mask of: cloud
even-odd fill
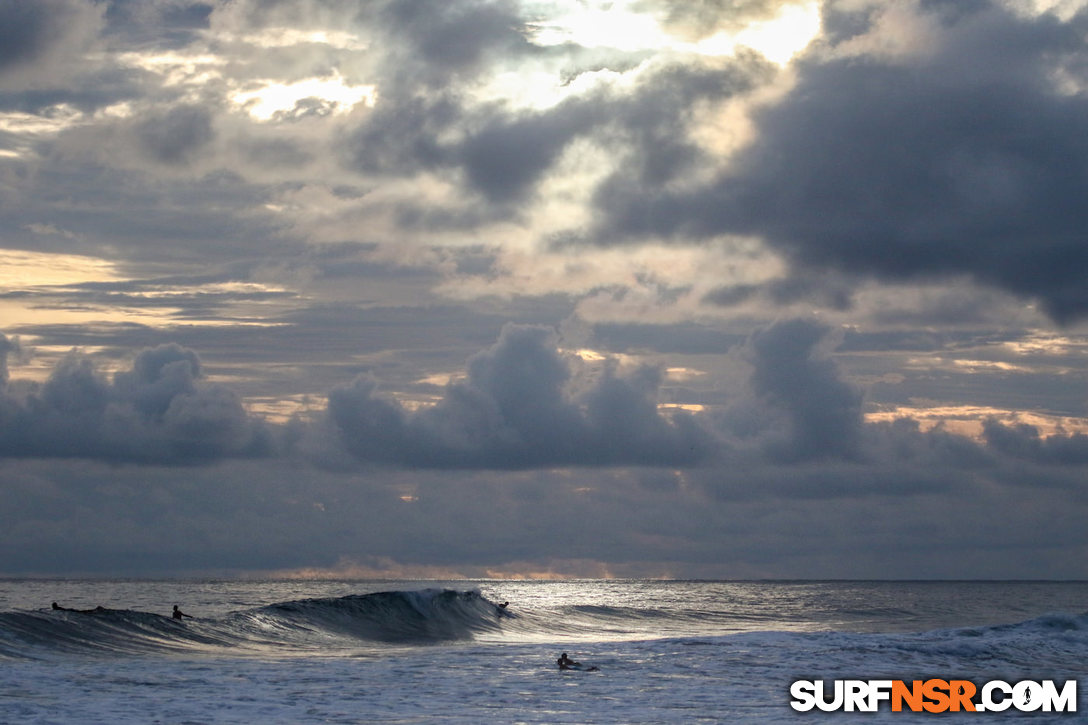
[[[373,174],[399,174],[431,169],[446,164],[449,152],[437,139],[448,134],[448,129],[461,120],[463,113],[459,99],[451,94],[440,93],[432,96],[407,95],[390,98],[385,96],[366,120],[352,135],[348,143],[348,164],[360,171]]]
[[[124,0],[107,3],[106,18],[108,23],[107,34],[113,41],[138,46],[152,41],[158,48],[181,48],[198,41],[201,32],[207,30],[210,17],[216,7],[211,0],[204,2],[197,0],[168,0],[164,2],[134,2]]]
[[[578,394],[571,394],[571,364],[557,352],[554,334],[548,327],[506,325],[495,345],[468,360],[466,381],[450,384],[435,406],[410,412],[397,403],[377,396],[375,380],[364,376],[329,393],[328,416],[349,451],[361,460],[421,467],[458,467],[510,469],[570,465],[601,466],[623,464],[631,465],[670,466],[690,464],[707,455],[711,436],[687,414],[668,419],[658,412],[655,399],[661,374],[645,368],[623,377],[609,366],[600,372],[599,378]]]
[[[899,431],[897,438],[914,440],[919,447],[908,454],[868,461],[792,465],[735,463],[682,470],[631,468],[494,471],[370,468],[365,475],[305,467],[296,461],[227,460],[213,467],[119,466],[93,461],[0,459],[5,496],[0,501],[0,557],[6,573],[101,572],[113,575],[171,572],[221,572],[333,566],[340,560],[371,561],[378,557],[410,566],[444,566],[472,577],[511,568],[512,562],[534,562],[530,570],[547,570],[551,561],[577,559],[601,563],[600,570],[637,576],[833,578],[902,577],[1084,577],[1082,550],[1085,495],[1081,468],[997,466],[993,457],[949,467],[953,455],[937,452],[939,434]],[[565,574],[569,570],[558,562],[552,569]]]
[[[855,459],[862,453],[862,393],[844,379],[828,353],[837,340],[826,325],[802,318],[780,322],[754,332],[741,352],[751,366],[747,395],[730,404],[723,417],[724,427],[741,441],[755,446],[772,460],[788,463],[821,459]]]
[[[769,303],[776,308],[802,303],[832,310],[848,310],[853,306],[855,289],[850,280],[836,274],[822,274],[807,270],[796,270],[791,275],[757,284],[744,282],[716,287],[708,292],[703,298],[704,302],[727,308],[753,302],[761,304]]]
[[[490,68],[487,61],[509,61],[533,49],[525,37],[524,23],[510,2],[476,2],[452,3],[428,1],[415,3],[385,2],[359,24],[375,37],[374,54],[381,59],[373,64],[371,81],[377,81],[380,97],[376,107],[348,137],[348,163],[351,168],[369,174],[400,175],[439,170],[457,164],[457,140],[473,116],[470,86],[477,75]]]
[[[6,91],[66,85],[67,76],[80,70],[80,57],[95,41],[103,25],[104,7],[78,0],[13,0],[0,5],[0,75]]]
[[[605,322],[593,325],[592,334],[593,342],[604,346],[614,352],[627,352],[651,349],[660,352],[683,354],[723,354],[732,347],[743,342],[747,337],[736,333],[729,333],[692,323],[678,323],[667,325],[660,325],[633,323],[613,323]]]
[[[0,394],[4,391],[7,385],[9,379],[10,373],[7,360],[9,354],[18,352],[20,348],[18,340],[9,338],[6,335],[0,334]]]
[[[799,267],[834,270],[892,281],[965,275],[1025,297],[1037,298],[1056,321],[1068,321],[1088,313],[1088,294],[1083,284],[1088,262],[1081,232],[1088,222],[1088,207],[1081,203],[1088,190],[1088,142],[1081,128],[1088,106],[1080,78],[1088,54],[1082,41],[1088,26],[1088,10],[1063,21],[1050,14],[1016,14],[998,3],[911,3],[892,6],[866,6],[868,13],[850,20],[834,17],[835,40],[797,62],[795,85],[779,100],[754,113],[758,134],[750,145],[729,159],[713,182],[677,191],[642,185],[618,174],[598,190],[596,202],[602,214],[601,240],[656,236],[695,240],[725,234],[758,235]],[[911,36],[904,19],[925,30]]]
[[[136,128],[136,133],[145,152],[153,159],[165,164],[181,164],[190,160],[214,139],[214,133],[211,114],[204,107],[187,105],[173,108],[141,121]]]
[[[0,2],[0,237],[22,264],[7,265],[1,315],[32,355],[0,335],[0,558],[11,571],[143,572],[320,566],[379,560],[481,575],[490,570],[668,573],[684,576],[887,576],[893,560],[903,576],[1084,576],[1084,330],[1052,328],[1083,311],[1085,159],[1085,11],[1035,12],[1024,3],[838,0],[823,3],[823,37],[782,67],[749,52],[717,56],[720,41],[798,4],[763,0],[643,0],[591,3],[286,0],[70,2]]]
[[[722,102],[750,91],[774,72],[769,65],[757,58],[748,56],[682,64],[665,61],[650,63],[637,73],[630,89],[621,89],[603,81],[585,92],[571,94],[546,108],[521,108],[482,101],[456,86],[420,93],[417,83],[405,84],[412,92],[391,88],[348,138],[348,166],[361,173],[393,176],[429,173],[443,176],[462,194],[461,205],[475,202],[473,192],[489,204],[489,213],[477,214],[478,226],[532,207],[537,189],[575,141],[588,140],[620,163],[621,172],[645,184],[663,184],[680,176],[701,160],[701,151],[688,137],[694,108]]]
[[[545,113],[523,115],[512,118],[500,118],[488,124],[464,143],[460,156],[468,182],[491,201],[506,202],[524,195],[555,162],[564,148],[578,135],[589,130],[604,117],[594,103],[578,102],[566,103]]]
[[[744,28],[746,24],[754,20],[766,20],[774,17],[784,5],[778,0],[664,0],[659,2],[647,2],[641,4],[657,11],[662,17],[665,27],[691,40],[696,40],[710,36],[725,29],[735,31]]]
[[[248,416],[237,394],[221,386],[200,383],[201,367],[196,353],[172,343],[139,352],[131,370],[118,372],[111,382],[98,372],[91,358],[74,351],[62,358],[43,385],[8,385],[0,393],[0,455],[8,457],[77,457],[108,461],[176,464],[201,463],[229,456],[262,456],[271,452],[271,437],[263,425]],[[5,340],[4,357],[12,348]]]
[[[424,80],[431,86],[443,85],[460,77],[470,77],[483,68],[483,60],[496,53],[506,59],[533,50],[525,36],[525,24],[515,5],[504,0],[485,2],[476,0],[451,4],[440,0],[424,0],[420,2],[386,2],[377,17],[391,36],[403,43],[403,50],[399,50],[391,66],[415,66],[413,80]]]
[[[228,389],[207,385],[201,357],[177,344],[144,349],[110,381],[84,355],[69,354],[41,387],[10,383],[0,398],[0,475],[6,493],[0,508],[0,547],[8,572],[104,571],[130,573],[328,567],[339,561],[387,560],[386,567],[444,566],[478,576],[525,562],[565,572],[553,551],[555,539],[569,542],[559,559],[599,562],[602,570],[694,576],[884,576],[891,560],[901,576],[990,576],[1039,571],[1041,554],[1075,540],[1083,523],[1067,512],[1083,510],[1084,436],[1040,440],[1035,430],[992,425],[986,445],[908,420],[863,425],[859,395],[829,358],[838,337],[830,327],[801,318],[779,322],[750,336],[734,355],[750,365],[748,387],[731,391],[749,404],[728,409],[735,426],[716,435],[705,416],[664,417],[654,404],[662,383],[659,369],[582,363],[561,354],[552,328],[508,325],[494,344],[468,359],[464,380],[448,385],[435,405],[413,410],[379,394],[374,380],[361,377],[332,391],[325,422],[295,422],[295,432],[311,437],[334,433],[355,458],[349,465],[313,467],[299,455],[256,458],[253,425]],[[1083,570],[1069,559],[1042,556],[1047,576],[1072,576]],[[217,462],[215,466],[177,468],[176,463]],[[752,427],[747,438],[738,430],[742,415]],[[359,477],[359,460],[374,465]]]
[[[984,421],[983,434],[988,445],[994,449],[1012,457],[1044,464],[1075,466],[1082,466],[1088,463],[1088,435],[1077,433],[1068,435],[1058,434],[1043,437],[1036,426],[1023,424],[1013,425],[1005,425],[995,419],[991,418]]]

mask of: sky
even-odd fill
[[[1088,1],[1058,0],[363,0],[0,0],[0,575],[388,577],[957,578],[1088,578]]]

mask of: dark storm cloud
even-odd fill
[[[700,158],[700,151],[686,139],[693,106],[721,101],[752,89],[771,74],[770,67],[756,57],[685,66],[671,63],[647,72],[636,90],[627,96],[602,90],[561,102],[547,109],[512,111],[497,107],[472,105],[467,98],[451,91],[388,97],[349,138],[349,161],[353,169],[368,173],[401,175],[425,171],[460,172],[468,186],[501,211],[504,204],[527,202],[533,190],[575,139],[591,138],[625,159],[623,173],[644,184],[662,184],[679,176]],[[480,215],[480,221],[489,221],[492,215]]]
[[[328,413],[349,451],[362,460],[424,467],[527,468],[560,465],[688,465],[706,455],[710,437],[690,416],[678,416],[670,421],[659,414],[654,400],[660,381],[659,372],[645,368],[623,378],[609,367],[575,399],[567,390],[572,377],[569,363],[558,354],[553,332],[546,328],[507,325],[493,347],[469,359],[466,382],[450,384],[438,405],[410,413],[397,403],[377,396],[375,382],[366,376],[329,393]]]
[[[806,319],[783,321],[755,332],[739,351],[751,370],[746,384],[724,394],[721,413],[664,418],[656,408],[661,383],[660,372],[648,367],[622,377],[608,365],[594,379],[574,381],[570,363],[559,355],[549,328],[506,325],[497,343],[469,360],[466,380],[448,385],[436,405],[412,411],[379,392],[376,379],[368,373],[328,394],[328,419],[349,452],[362,461],[428,468],[520,469],[565,465],[584,466],[616,465],[691,466],[738,459],[753,465],[795,465],[836,460],[876,465],[909,459],[919,465],[982,465],[988,455],[966,438],[937,431],[922,434],[914,422],[872,425],[864,423],[862,390],[847,381],[830,353],[840,341],[830,328]],[[691,400],[710,400],[696,395]]]
[[[22,385],[18,391],[11,382],[0,397],[0,457],[76,457],[118,462],[173,463],[199,463],[227,456],[252,456],[268,454],[270,439],[261,425],[249,417],[236,394],[222,386],[199,383],[202,368],[195,352],[171,343],[138,353],[130,370],[117,373],[111,382],[101,375],[90,358],[73,351],[61,360],[43,385]],[[11,346],[5,342],[5,357]]]
[[[830,331],[826,326],[807,320],[798,319],[781,322],[754,333],[745,346],[744,353],[752,367],[749,386],[753,399],[740,401],[730,408],[725,417],[725,427],[741,439],[755,440],[771,459],[786,462],[831,458],[853,459],[859,455],[862,429],[861,392],[843,379],[837,366],[829,356]]]
[[[600,231],[606,241],[648,235],[697,238],[726,233],[759,234],[800,267],[827,268],[892,280],[966,275],[1020,295],[1039,298],[1051,316],[1062,322],[1088,313],[1088,253],[1083,231],[1088,225],[1088,136],[1083,132],[1088,102],[1083,94],[1058,89],[1056,78],[1064,72],[1083,85],[1088,10],[1064,22],[1049,14],[1025,18],[992,3],[930,3],[919,6],[939,29],[927,39],[935,48],[901,58],[847,52],[841,44],[810,55],[797,65],[797,84],[781,101],[756,114],[758,136],[712,184],[693,191],[672,193],[617,175],[599,188],[596,201],[608,221]],[[872,29],[862,21],[854,34]]]
[[[404,464],[418,470],[370,467],[366,476],[308,467],[296,458],[280,459],[273,471],[262,461],[232,461],[173,474],[168,466],[107,467],[96,461],[0,460],[0,547],[7,572],[76,571],[140,572],[320,566],[381,555],[399,563],[501,568],[507,561],[538,561],[558,538],[572,542],[563,555],[637,567],[664,561],[671,573],[714,576],[884,576],[892,559],[903,576],[978,576],[1041,571],[1028,553],[1075,539],[1083,523],[1063,512],[1083,506],[1083,436],[1042,441],[1029,429],[997,431],[1028,445],[1020,452],[1007,442],[985,446],[938,429],[924,432],[912,421],[860,426],[856,391],[845,384],[827,356],[836,339],[827,327],[794,319],[766,328],[749,339],[743,356],[752,364],[750,392],[780,414],[757,431],[767,456],[707,456],[708,433],[666,422],[652,403],[661,379],[648,368],[623,377],[606,368],[571,394],[572,368],[555,350],[555,335],[542,327],[507,327],[496,344],[470,359],[465,382],[449,386],[437,406],[414,413],[376,397],[372,383],[360,379],[330,394],[330,414],[351,451],[371,461]],[[86,412],[121,406],[148,431],[128,431],[133,443],[160,452],[168,417],[172,439],[193,445],[195,436],[221,436],[234,419],[228,391],[199,395],[204,365],[190,349],[168,345],[142,351],[110,384],[83,358],[72,356],[20,404],[40,416],[65,414],[68,435],[87,437],[86,427],[110,427],[109,416]],[[1071,576],[1084,568],[1045,558],[1048,576]],[[832,438],[864,435],[862,455]],[[192,459],[178,451],[171,457],[137,459],[173,463]],[[611,463],[607,469],[550,468]],[[525,468],[536,470],[464,471],[468,468]],[[7,434],[9,394],[0,413]],[[1079,459],[1058,449],[1067,445],[1081,451]],[[1019,505],[1030,490],[1032,507]],[[970,552],[971,564],[953,564]],[[693,442],[702,456],[684,451]]]
[[[6,571],[140,573],[333,565],[342,557],[479,568],[549,560],[562,539],[565,556],[691,576],[889,576],[970,576],[1084,576],[1085,438],[989,421],[980,440],[908,420],[865,422],[862,394],[903,405],[979,406],[1083,417],[1085,376],[1079,336],[1057,344],[1009,291],[1046,300],[1057,316],[1083,302],[1079,199],[1085,196],[1084,18],[1020,17],[987,2],[827,3],[822,43],[783,71],[753,54],[714,58],[659,47],[630,50],[545,44],[537,30],[563,32],[565,10],[512,2],[282,0],[0,2],[0,109],[4,110],[0,237],[41,269],[49,252],[90,255],[108,264],[62,283],[64,270],[0,294],[0,301],[24,314],[0,340],[0,559]],[[730,244],[688,279],[663,254],[601,265],[601,290],[648,284],[673,320],[705,289],[699,316],[655,326],[661,306],[634,318],[629,294],[618,317],[564,333],[563,347],[647,357],[662,367],[626,367],[560,353],[553,326],[581,309],[579,293],[541,291],[556,262],[590,265],[594,257],[564,259],[562,244],[625,243],[656,235],[690,243],[727,233],[758,236],[793,264],[780,277],[759,283],[779,262],[758,245]],[[779,3],[763,0],[635,1],[611,10],[637,9],[689,41],[774,15]],[[337,97],[290,99],[276,114],[258,119],[233,96],[313,78],[374,87],[374,99],[347,111]],[[601,224],[554,236],[538,203],[597,203]],[[923,14],[920,50],[896,52],[886,13]],[[775,308],[829,308],[846,332],[802,319],[756,329]],[[549,106],[509,89],[511,76],[540,82],[566,99]],[[21,377],[20,365],[73,347],[41,384]],[[732,119],[748,116],[753,142],[723,159],[710,150],[738,134]],[[526,274],[510,296],[449,300]],[[728,267],[734,285],[715,288],[708,276]],[[703,412],[674,414],[659,404],[690,404]],[[873,284],[927,278],[927,288]]]
[[[525,193],[555,161],[569,142],[578,135],[587,131],[602,118],[595,104],[577,102],[563,104],[545,114],[529,114],[519,117],[502,119],[492,122],[465,142],[460,155],[469,183],[493,202],[506,202],[517,198]]]
[[[680,131],[691,106],[700,100],[719,99],[752,87],[757,77],[748,60],[719,68],[674,66],[656,70],[632,98],[598,93],[567,101],[542,111],[511,111],[497,104],[480,104],[471,97],[471,81],[484,70],[523,58],[562,57],[572,65],[565,72],[569,80],[588,69],[623,68],[635,63],[630,54],[593,52],[574,46],[543,47],[532,44],[527,31],[532,20],[520,16],[512,3],[388,3],[376,14],[362,13],[359,22],[376,22],[390,32],[384,40],[380,83],[382,100],[349,139],[350,167],[369,174],[399,175],[430,171],[461,171],[469,186],[494,205],[522,201],[574,138],[587,136],[598,130],[639,139],[646,156],[638,156],[641,177],[660,181],[673,175],[697,156]],[[492,214],[477,215],[481,224],[490,220]]]

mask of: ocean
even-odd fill
[[[1074,722],[1088,714],[1088,582],[896,582],[579,580],[575,581],[399,581],[0,579],[0,723],[534,723],[878,722],[988,721],[1012,716],[1034,721]],[[823,680],[829,704],[834,680],[929,680],[934,678],[975,682],[1077,681],[1076,713],[1008,710],[998,713],[892,711],[886,701],[874,712],[800,712],[791,707],[791,683]],[[562,672],[555,662],[564,651],[583,668]],[[193,617],[178,622],[169,616],[174,605]]]

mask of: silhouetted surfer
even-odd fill
[[[556,660],[560,670],[580,670],[590,672],[599,670],[599,668],[595,666],[591,666],[587,668],[583,668],[580,662],[571,660],[565,652]]]
[[[174,605],[173,608],[173,614],[172,612],[173,619],[180,620],[185,617],[192,618],[192,615],[185,614],[179,609],[178,605]]]
[[[64,611],[82,613],[89,613],[102,612],[106,611],[105,608],[100,605],[92,609],[75,609],[59,606],[57,602],[53,601],[52,604],[52,609],[58,611]]]

